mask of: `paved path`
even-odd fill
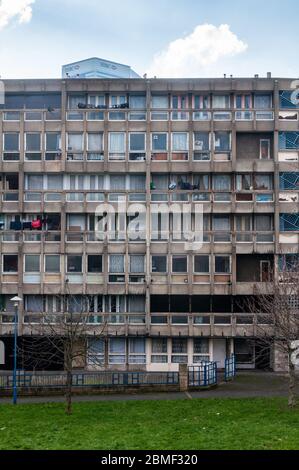
[[[142,393],[126,394],[122,393],[118,394],[107,394],[80,396],[74,396],[74,402],[104,401],[143,400],[168,400],[202,398],[234,398],[267,397],[287,396],[287,381],[286,377],[274,373],[256,372],[240,372],[234,381],[226,383],[220,383],[218,387],[212,390],[198,391],[190,391],[186,393],[180,392],[170,392]],[[19,397],[19,403],[42,403],[51,402],[56,403],[65,401],[63,396],[52,396],[48,397]],[[11,398],[0,398],[0,405],[11,402]],[[297,384],[297,392],[299,395],[299,384]]]

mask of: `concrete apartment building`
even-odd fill
[[[259,344],[253,345],[258,317],[246,311],[246,297],[255,295],[255,286],[266,290],[273,268],[277,277],[282,265],[295,259],[299,252],[299,107],[291,97],[294,87],[291,79],[272,78],[269,73],[267,78],[180,79],[117,79],[5,80],[5,104],[0,107],[0,171],[1,175],[0,224],[0,286],[1,298],[0,321],[1,368],[11,368],[13,320],[11,298],[16,294],[23,298],[19,316],[19,337],[32,335],[32,325],[43,321],[43,314],[58,314],[62,309],[59,298],[67,289],[74,312],[86,294],[94,298],[89,307],[92,314],[88,335],[94,340],[98,325],[107,325],[86,359],[86,367],[94,367],[95,359],[102,368],[119,370],[177,371],[180,362],[196,365],[203,360],[215,360],[223,367],[225,357],[234,351],[239,368],[271,367],[277,370],[282,366],[275,351],[269,351],[259,358]],[[141,237],[137,240],[126,233],[127,226],[137,216],[134,207],[124,219],[118,217],[114,228],[108,227],[109,237],[101,240],[95,236],[95,213],[99,204],[106,202],[113,206],[120,200],[128,206],[141,203],[148,217],[152,203],[190,205],[193,215],[198,204],[203,208],[203,244],[198,251],[189,246],[170,215],[168,236],[159,215],[151,225],[139,223]]]

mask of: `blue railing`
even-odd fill
[[[188,378],[190,387],[205,387],[215,385],[217,384],[217,362],[202,362],[200,365],[196,366],[189,367]]]
[[[72,373],[72,383],[74,387],[110,387],[135,386],[168,385],[179,385],[179,374],[176,372],[114,372],[105,371],[101,372],[96,372]],[[62,388],[66,386],[67,376],[65,372],[48,372],[44,373],[40,372],[35,373],[18,371],[17,378],[17,387],[22,388]],[[0,373],[0,390],[12,389],[13,378],[11,373]]]
[[[233,379],[236,375],[236,357],[233,353],[230,357],[225,359],[225,364],[224,375],[225,381],[228,381]]]

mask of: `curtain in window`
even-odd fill
[[[88,189],[95,190],[104,188],[104,179],[103,175],[90,175]]]
[[[95,106],[101,105],[105,105],[105,96],[103,95],[88,95],[88,103]]]
[[[43,176],[41,175],[28,175],[27,184],[29,190],[38,190],[43,189]]]
[[[110,175],[110,190],[125,190],[126,186],[126,179],[125,175]]]
[[[131,313],[144,313],[145,311],[145,297],[141,295],[137,295],[133,296],[134,295],[130,296],[129,297],[129,306],[128,311]]]
[[[228,190],[228,192],[231,188],[231,179],[230,175],[213,175],[213,189],[216,190]]]
[[[210,148],[209,141],[209,133],[207,132],[198,132],[194,133],[194,150],[203,151],[209,151],[209,146]]]
[[[124,256],[122,255],[110,255],[109,262],[110,260],[109,264],[110,270],[109,268],[110,273],[124,273]]]
[[[130,338],[129,341],[129,352],[133,354],[145,354],[145,338]]]
[[[188,150],[187,141],[187,133],[173,133],[172,136],[172,150],[175,151],[186,151]]]
[[[47,189],[52,190],[62,190],[63,188],[63,175],[48,175],[47,180]]]
[[[159,108],[157,109],[166,108],[166,110],[169,106],[168,101],[168,96],[166,95],[152,95],[152,108]]]
[[[225,95],[213,95],[212,99],[213,107],[214,108],[226,109],[229,105],[229,96]]]
[[[230,231],[230,217],[228,216],[213,216],[213,230],[220,231]]]
[[[109,136],[109,151],[113,153],[121,153],[125,152],[125,134],[123,133],[110,133]]]
[[[44,309],[43,297],[38,295],[27,295],[26,298],[26,311],[28,312],[41,313],[45,310]]]
[[[272,189],[272,179],[270,175],[264,175],[256,174],[254,179],[255,183],[255,189],[265,190],[269,190]]]
[[[231,147],[230,138],[230,132],[222,131],[218,131],[220,132],[215,132],[215,150],[218,151],[230,151]]]
[[[272,229],[272,217],[269,215],[256,215],[255,218],[256,230],[259,231],[271,231]]]
[[[130,108],[135,109],[142,109],[146,108],[146,98],[145,96],[131,95],[129,98],[129,100]]]
[[[271,96],[270,94],[267,94],[263,95],[255,95],[254,98],[254,107],[257,109],[268,109],[272,107],[272,101]]]
[[[146,179],[144,175],[130,175],[130,189],[133,190],[145,190]]]
[[[81,133],[79,134],[68,134],[68,150],[77,151],[82,151],[83,149],[83,134]]]
[[[131,255],[130,258],[130,272],[133,273],[144,273],[144,256],[142,255]]]
[[[91,151],[102,151],[103,149],[103,135],[102,133],[96,134],[98,133],[88,133],[88,150]]]
[[[110,98],[111,107],[112,106],[123,104],[127,102],[127,100],[126,95],[112,95]]]
[[[153,174],[152,177],[152,182],[154,186],[154,189],[161,190],[167,190],[168,188],[168,175],[166,174]]]
[[[125,346],[125,338],[110,338],[109,343],[109,352],[112,353],[125,354],[126,347]]]
[[[77,109],[79,103],[86,103],[86,96],[84,95],[69,95],[68,101],[69,103],[69,109]]]

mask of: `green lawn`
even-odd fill
[[[74,404],[74,412],[72,416],[65,416],[63,404],[36,404],[12,406],[0,404],[0,449],[78,449],[99,450],[108,449],[113,450],[122,449],[167,450],[240,449],[299,449],[299,408],[294,411],[289,410],[285,399],[273,398],[271,399],[205,399],[157,401],[82,402]]]

